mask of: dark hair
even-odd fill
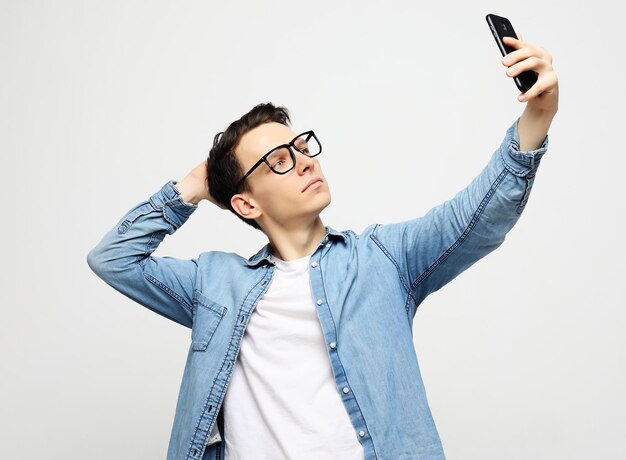
[[[288,126],[291,122],[289,112],[286,107],[276,106],[270,102],[258,104],[239,119],[232,122],[225,131],[216,134],[207,160],[208,182],[211,195],[221,204],[225,206],[239,218],[256,229],[263,231],[255,220],[244,218],[234,210],[230,203],[231,197],[237,193],[245,192],[253,193],[247,178],[242,183],[239,191],[234,189],[245,173],[242,168],[234,152],[242,136],[249,131],[267,122],[277,122]]]

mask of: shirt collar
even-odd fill
[[[269,257],[271,253],[271,247],[269,241],[264,247],[260,249],[257,253],[245,261],[248,266],[255,266],[265,260],[268,264],[274,265],[275,263]],[[320,243],[320,245],[324,244],[331,238],[343,239],[345,241],[347,238],[345,232],[338,231],[333,228],[329,226],[325,226],[326,230],[326,234]]]

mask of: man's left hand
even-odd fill
[[[552,56],[545,48],[522,41],[520,34],[520,39],[504,36],[503,40],[505,44],[516,49],[502,58],[502,64],[507,67],[506,75],[513,77],[527,70],[538,72],[537,81],[528,91],[517,97],[521,102],[528,101],[527,108],[552,114],[556,113],[558,109],[558,80],[552,65]]]

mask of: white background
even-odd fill
[[[623,438],[626,403],[623,217],[624,115],[623,11],[620,2],[550,3],[533,0],[522,2],[301,2],[26,1],[0,2],[0,135],[2,194],[0,365],[0,457],[14,459],[164,459],[191,331],[155,314],[113,290],[88,269],[86,254],[124,213],[172,179],[180,180],[208,154],[214,135],[260,102],[272,102],[292,111],[294,132],[314,128],[325,148],[320,160],[331,189],[332,204],[321,213],[325,225],[360,232],[370,223],[390,223],[414,218],[454,195],[480,172],[526,104],[516,100],[519,92],[500,61],[501,56],[485,20],[487,12],[508,17],[524,41],[545,47],[552,55],[561,91],[558,113],[549,131],[549,150],[543,157],[527,207],[503,245],[430,297],[419,307],[414,324],[414,339],[432,411],[448,460],[521,459],[625,459]],[[205,201],[178,233],[166,238],[155,254],[191,258],[206,250],[234,251],[248,258],[268,240],[229,212]]]

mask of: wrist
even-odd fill
[[[181,197],[185,202],[193,204],[197,204],[204,199],[204,194],[202,189],[203,185],[202,183],[192,176],[188,175],[180,181],[174,185],[180,193]]]

